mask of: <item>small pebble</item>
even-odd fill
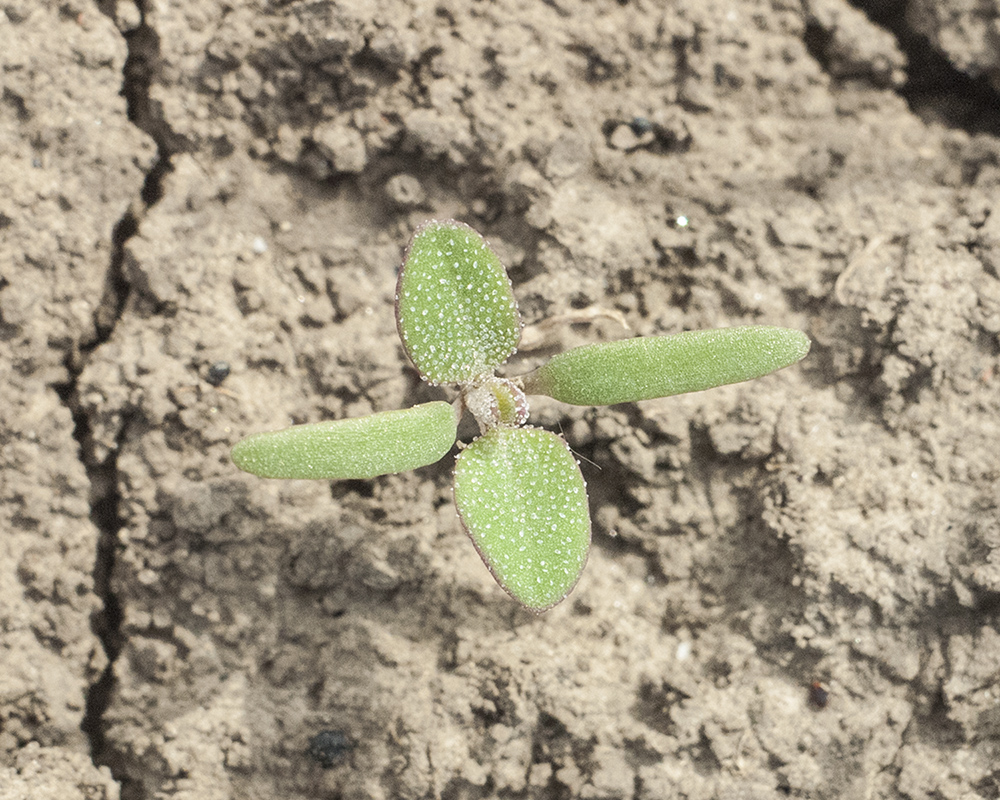
[[[210,365],[207,371],[206,380],[210,385],[217,387],[221,385],[231,372],[231,368],[228,362],[224,361],[217,361]]]
[[[829,692],[819,681],[815,681],[810,685],[809,694],[809,702],[812,707],[816,709],[822,709],[827,706],[829,699]]]
[[[329,769],[342,762],[353,747],[352,743],[344,732],[337,730],[323,730],[310,739],[307,751],[308,755],[324,769]]]
[[[651,128],[640,134],[632,124],[618,124],[612,132],[608,142],[611,148],[627,152],[652,145],[655,140],[655,134]]]
[[[638,116],[633,119],[629,125],[635,135],[640,137],[654,129],[653,123],[645,117]]]
[[[423,204],[427,198],[418,178],[405,173],[400,173],[389,179],[385,186],[386,193],[391,200],[403,208],[415,208]]]

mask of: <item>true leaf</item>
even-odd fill
[[[455,409],[446,402],[436,401],[401,410],[386,411],[362,417],[300,425],[277,431],[252,434],[236,444],[231,451],[232,461],[242,470],[266,478],[335,479],[364,479],[417,468],[437,461],[447,453],[455,442],[457,423]]]
[[[520,323],[510,281],[500,260],[479,234],[465,224],[451,220],[427,222],[418,228],[409,244],[399,276],[396,294],[397,326],[407,354],[424,377],[432,383],[460,383],[492,371],[515,351],[520,336]]]
[[[644,400],[700,390],[753,379],[795,363],[806,355],[810,346],[810,340],[801,331],[767,326],[739,327],[685,332],[667,336],[646,337],[582,346],[557,355],[538,369],[523,377],[526,394],[544,394],[566,403],[578,405],[606,405]]]
[[[590,522],[584,479],[564,440],[553,433],[535,428],[498,427],[481,436],[459,454],[455,471],[455,502],[466,531],[499,584],[518,601],[534,611],[543,611],[562,600],[575,585],[586,561],[590,542]]]

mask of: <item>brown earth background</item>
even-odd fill
[[[703,0],[371,0],[139,0],[0,1],[0,492],[0,799],[462,799],[877,798],[996,800],[1000,795],[1000,11],[998,0]],[[508,263],[526,325],[524,348],[510,368],[521,373],[555,350],[589,341],[756,322],[804,329],[815,344],[802,364],[751,384],[604,410],[533,401],[532,421],[564,433],[584,465],[595,523],[592,558],[573,596],[543,617],[522,611],[495,585],[459,527],[450,497],[451,456],[426,469],[367,482],[271,482],[240,474],[227,459],[230,445],[249,432],[453,396],[421,384],[400,348],[392,316],[395,269],[412,228],[426,218],[459,217],[485,233]]]

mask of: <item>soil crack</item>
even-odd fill
[[[161,199],[163,177],[170,171],[173,137],[157,105],[150,100],[150,87],[159,63],[159,37],[147,20],[147,3],[136,0],[140,24],[123,34],[128,50],[123,70],[122,94],[126,101],[127,119],[155,140],[157,155],[134,202],[111,230],[112,249],[101,299],[95,314],[95,333],[91,341],[85,341],[66,355],[69,382],[56,388],[64,405],[73,413],[74,433],[90,485],[90,518],[99,532],[93,572],[94,591],[101,601],[101,609],[92,616],[91,625],[105,652],[108,664],[87,691],[81,729],[89,740],[91,757],[96,766],[107,766],[122,786],[123,796],[138,797],[139,786],[125,775],[123,759],[108,740],[105,715],[113,699],[115,687],[115,665],[126,641],[122,630],[123,606],[113,583],[120,537],[123,525],[117,455],[126,438],[130,420],[126,414],[110,454],[99,459],[92,435],[93,422],[80,397],[80,375],[94,352],[111,338],[125,311],[132,288],[126,271],[126,247],[150,208]],[[100,10],[114,19],[114,8],[99,2]]]
[[[92,628],[102,644],[107,660],[107,665],[95,682],[88,687],[81,729],[90,741],[91,756],[95,765],[108,765],[117,781],[122,781],[118,766],[109,750],[105,732],[104,715],[111,702],[114,686],[114,666],[125,642],[121,631],[124,611],[112,584],[119,536],[123,523],[119,512],[121,497],[118,489],[117,448],[102,462],[94,462],[90,420],[79,404],[77,376],[73,376],[64,400],[73,413],[75,424],[74,436],[81,448],[90,485],[91,520],[99,530],[94,569],[94,590],[103,605],[92,617]],[[116,445],[124,440],[125,424],[116,439]]]
[[[947,57],[936,49],[925,35],[914,29],[907,19],[907,3],[888,3],[877,0],[850,0],[851,4],[864,13],[872,22],[893,34],[900,49],[907,57],[906,80],[898,92],[907,102],[912,111],[923,118],[932,117],[951,127],[964,130],[970,134],[985,133],[1000,135],[1000,93],[992,86],[987,75],[972,77],[954,66]]]

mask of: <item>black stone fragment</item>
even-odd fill
[[[224,361],[217,361],[210,365],[207,371],[206,380],[210,385],[217,387],[230,375],[231,368],[228,362]]]
[[[829,692],[819,681],[815,681],[810,685],[809,692],[809,703],[814,708],[820,710],[826,707],[829,701]]]
[[[308,755],[324,769],[329,769],[343,762],[347,755],[352,750],[354,745],[349,738],[343,731],[335,730],[322,730],[310,739],[307,751]]]

